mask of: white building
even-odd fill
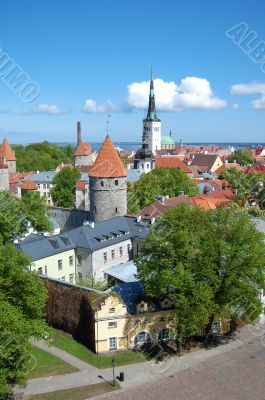
[[[140,249],[141,243],[147,232],[151,220],[140,220],[133,217],[122,217],[122,216],[99,222],[86,223],[82,226],[51,237],[46,237],[42,235],[31,234],[24,239],[13,244],[19,249],[31,257],[32,261],[30,270],[52,278],[75,283],[76,279],[80,279],[84,277],[93,278],[97,280],[107,280],[106,269],[125,263],[136,257]]]

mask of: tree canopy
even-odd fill
[[[257,230],[247,214],[239,209],[220,208],[216,210],[204,211],[195,207],[190,207],[184,204],[165,213],[150,229],[150,233],[145,241],[141,255],[137,262],[139,277],[144,280],[147,293],[152,296],[167,295],[171,297],[175,305],[177,324],[178,339],[182,341],[184,337],[196,334],[203,328],[208,333],[215,316],[235,317],[239,316],[248,321],[255,321],[262,309],[257,290],[265,287],[264,275],[265,271],[265,249],[264,236]]]
[[[41,338],[46,328],[43,311],[46,303],[46,291],[42,282],[38,276],[27,271],[27,267],[30,263],[30,258],[23,253],[17,250],[12,246],[0,246],[0,333],[1,341],[0,364],[0,399],[8,399],[12,392],[12,389],[15,384],[25,384],[28,373],[32,365],[29,343],[29,338]]]
[[[67,208],[71,208],[74,206],[75,196],[75,185],[77,180],[80,179],[80,172],[75,168],[64,168],[55,176],[52,182],[54,186],[51,190],[51,193],[53,201],[57,206]]]
[[[26,221],[30,221],[35,228],[41,231],[50,230],[51,227],[48,218],[46,206],[43,202],[38,193],[31,193],[23,196],[21,201],[14,198],[11,193],[7,191],[0,192],[0,245],[11,241],[15,234],[22,233],[25,229],[25,225]]]
[[[261,209],[265,209],[265,173],[261,172],[253,172],[246,174],[234,168],[230,168],[220,173],[220,178],[228,181],[233,189],[236,191],[235,201],[242,205],[244,205],[247,201],[252,200],[256,200]]]
[[[52,170],[56,168],[58,164],[65,163],[72,163],[73,156],[74,152],[74,148],[70,145],[63,147],[45,141],[41,143],[35,143],[24,146],[20,145],[13,145],[12,147],[15,151],[17,162],[17,170],[21,172],[32,171],[37,171]]]
[[[179,195],[181,191],[190,196],[194,196],[200,193],[197,186],[185,173],[178,169],[172,168],[156,168],[142,177],[139,181],[128,185],[128,208],[129,212],[136,212],[155,201],[155,195],[169,195],[169,197],[173,197]]]
[[[252,164],[254,159],[252,152],[248,149],[243,149],[239,150],[236,150],[233,155],[232,154],[229,158],[229,162],[233,162],[235,159],[238,164],[243,165]]]

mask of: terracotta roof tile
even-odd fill
[[[76,188],[79,189],[85,190],[85,189],[88,184],[88,182],[80,180],[79,179],[76,183]]]
[[[14,153],[6,138],[3,141],[1,148],[1,151],[4,155],[7,161],[16,161],[16,158]]]
[[[156,157],[155,162],[156,169],[157,168],[163,167],[166,168],[178,168],[182,171],[186,173],[192,173],[191,169],[185,164],[176,156],[166,156],[162,157]]]
[[[85,143],[82,141],[81,140],[78,146],[75,151],[74,156],[81,156],[93,154],[92,153],[91,145],[89,143]]]
[[[127,175],[126,171],[110,138],[107,136],[104,142],[92,167],[89,172],[89,177],[100,177],[104,178],[119,177],[126,177]]]
[[[35,184],[32,180],[26,180],[28,181],[24,181],[21,186],[21,189],[24,190],[36,190],[37,188],[36,182]]]
[[[218,168],[215,172],[215,174],[220,175],[223,171],[228,169],[230,168],[234,168],[238,170],[238,171],[242,171],[243,172],[244,170],[245,169],[238,164],[236,163],[227,163],[223,165]]]

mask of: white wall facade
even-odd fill
[[[155,154],[157,150],[161,150],[161,122],[159,121],[148,121],[144,120],[143,123],[143,128],[144,132],[146,135],[148,144],[150,149],[152,150],[153,154]]]
[[[30,271],[39,273],[40,274],[48,276],[48,277],[69,282],[75,283],[76,277],[76,265],[75,250],[71,249],[48,257],[43,258],[39,260],[36,260],[32,262],[30,267]],[[61,263],[58,261],[61,260]]]
[[[132,239],[127,239],[122,242],[111,245],[95,251],[92,253],[85,249],[78,248],[76,251],[76,262],[77,274],[79,278],[87,276],[87,277],[102,281],[106,279],[105,275],[103,271],[108,268],[113,267],[120,264],[128,262],[132,257]],[[81,263],[78,261],[80,259]]]

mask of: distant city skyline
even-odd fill
[[[53,142],[74,142],[76,138],[76,121],[81,121],[82,135],[85,141],[101,142],[106,135],[108,118],[110,136],[114,142],[141,142],[142,132],[142,120],[147,110],[150,73],[152,65],[157,109],[162,124],[162,134],[167,135],[171,129],[175,141],[194,142],[265,142],[265,55],[265,29],[263,19],[265,4],[259,0],[214,3],[208,0],[198,2],[166,0],[162,3],[149,0],[126,3],[119,0],[111,4],[106,0],[94,4],[83,0],[62,2],[36,2],[32,0],[14,1],[3,5],[0,32],[0,140],[6,135],[11,143],[23,143],[47,140]],[[39,96],[30,102],[14,90],[14,79],[3,70],[5,60],[22,72],[40,88]]]

